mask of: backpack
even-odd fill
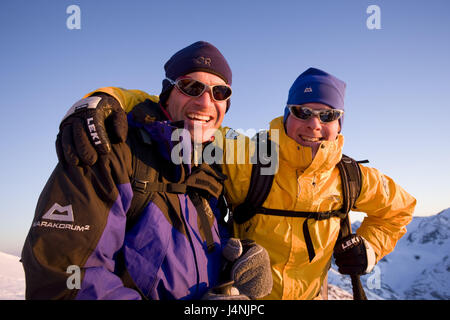
[[[223,194],[223,180],[227,179],[221,172],[220,167],[216,165],[208,165],[204,163],[197,167],[193,168],[191,174],[186,179],[185,168],[181,170],[179,177],[174,177],[174,167],[162,158],[154,155],[158,153],[149,134],[145,129],[138,127],[130,127],[128,132],[127,143],[131,149],[133,170],[130,180],[133,192],[133,196],[130,208],[127,213],[127,231],[131,228],[138,219],[140,214],[150,201],[156,202],[158,206],[168,206],[164,203],[169,202],[171,207],[178,213],[179,207],[174,198],[178,194],[189,194],[192,201],[197,210],[202,207],[199,213],[203,230],[206,226],[206,221],[203,213],[210,214],[209,210],[202,199],[211,195],[219,199],[219,207],[228,213],[228,206]],[[141,124],[145,124],[165,118],[158,104],[148,99],[134,107],[130,114],[132,121]],[[212,236],[206,232],[205,236],[209,247],[213,246]],[[174,180],[180,180],[174,184]]]
[[[152,202],[166,214],[175,228],[186,235],[192,241],[187,230],[186,222],[181,210],[177,194],[188,194],[198,214],[199,220],[199,231],[206,241],[208,251],[216,250],[211,229],[213,225],[215,217],[207,199],[212,196],[218,199],[218,206],[223,215],[217,222],[225,225],[229,228],[230,224],[223,220],[228,210],[228,206],[224,197],[223,186],[223,181],[226,177],[221,172],[219,167],[203,163],[196,167],[192,168],[191,173],[187,176],[185,165],[179,165],[177,174],[174,174],[175,165],[166,161],[158,155],[158,151],[149,134],[144,128],[130,126],[128,131],[127,142],[131,150],[132,158],[132,173],[130,179],[133,195],[130,206],[127,212],[126,227],[127,232],[135,225],[146,206]],[[121,250],[119,253],[117,271],[125,286],[137,290],[143,299],[147,299],[135,283],[125,265],[125,259]],[[136,119],[142,123],[156,120],[153,116],[154,105],[145,102],[136,106],[133,111],[139,115],[143,115],[148,120]]]
[[[262,206],[270,192],[274,179],[274,175],[261,175],[261,168],[270,167],[270,162],[262,163],[259,157],[252,167],[250,181],[250,185],[244,202],[236,207],[232,212],[234,222],[241,224],[249,220],[256,214],[260,214],[295,217],[302,217],[306,218],[302,226],[310,262],[314,259],[315,253],[308,227],[308,219],[323,220],[338,216],[341,220],[338,241],[352,233],[351,226],[348,214],[353,207],[361,191],[361,172],[358,163],[367,163],[369,160],[357,161],[350,157],[342,154],[342,159],[337,165],[340,173],[343,193],[343,204],[342,209],[324,212],[304,212],[266,208]],[[268,139],[265,130],[255,135],[256,143],[255,155],[257,155],[261,144],[263,143],[267,145],[267,150],[270,158],[270,153],[273,148],[273,143]],[[366,300],[364,291],[359,280],[359,276],[352,276],[352,281],[355,300]]]
[[[211,218],[212,214],[211,209],[205,201],[209,196],[213,196],[219,200],[219,205],[220,209],[225,209],[221,212],[227,212],[228,208],[224,198],[223,185],[223,181],[226,177],[221,172],[218,166],[214,166],[203,163],[193,169],[187,178],[183,170],[181,170],[181,175],[178,182],[172,182],[171,172],[172,168],[159,157],[154,156],[155,152],[148,148],[152,143],[148,134],[145,129],[139,128],[130,128],[128,135],[128,142],[132,151],[132,165],[133,171],[130,180],[133,192],[133,197],[131,203],[130,208],[127,212],[127,231],[135,224],[144,208],[152,201],[159,207],[163,208],[167,207],[167,202],[180,218],[181,214],[177,194],[188,194],[198,213],[200,220],[200,231],[203,231],[207,244],[208,250],[214,250],[214,243],[211,231]]]

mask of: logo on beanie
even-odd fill
[[[306,87],[304,91],[304,93],[312,93],[312,88],[310,87]]]
[[[209,65],[207,66],[211,67],[211,58],[206,58],[202,56],[195,58],[196,63],[200,64]]]

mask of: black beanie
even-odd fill
[[[164,66],[166,77],[174,81],[181,76],[188,74],[192,72],[201,71],[211,73],[218,76],[224,80],[227,84],[231,85],[232,81],[232,72],[225,58],[216,47],[209,43],[204,41],[198,41],[184,48],[177,52],[168,60]],[[160,102],[163,107],[166,107],[166,103],[173,86],[169,81],[164,79],[162,83],[162,90],[160,94]],[[227,111],[231,100],[228,100]]]

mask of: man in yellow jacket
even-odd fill
[[[290,89],[284,116],[274,119],[270,124],[271,130],[277,130],[279,137],[278,171],[275,175],[271,190],[263,205],[264,208],[277,209],[304,212],[323,212],[337,210],[342,207],[342,187],[339,171],[336,166],[342,157],[344,138],[340,133],[343,121],[345,83],[329,74],[318,69],[310,68],[299,76]],[[236,236],[254,239],[268,250],[271,262],[273,279],[273,289],[267,299],[313,299],[318,297],[322,283],[327,273],[340,228],[340,219],[336,217],[319,221],[312,219],[308,221],[308,228],[315,252],[313,259],[309,256],[302,226],[307,218],[261,214],[257,214],[249,220],[239,225],[235,224]],[[376,169],[360,165],[362,176],[362,190],[352,210],[365,212],[367,216],[357,231],[358,236],[351,239],[361,241],[360,256],[353,255],[357,248],[339,254],[336,260],[341,272],[349,274],[363,274],[371,271],[375,263],[393,250],[397,242],[406,232],[405,226],[411,221],[416,200],[405,191],[389,177],[381,173]],[[235,206],[243,202],[246,196],[250,180],[251,166],[227,166],[223,170],[230,178],[225,184],[230,202]]]
[[[343,121],[345,83],[333,76],[318,69],[310,68],[299,76],[290,89],[284,116],[274,119],[270,124],[271,132],[276,133],[277,153],[278,164],[271,190],[262,207],[266,208],[304,212],[320,212],[337,210],[342,207],[342,186],[337,163],[341,160],[344,138],[340,133]],[[273,290],[265,299],[320,299],[320,289],[329,267],[340,229],[340,219],[336,217],[319,221],[309,218],[307,225],[314,250],[314,257],[309,254],[302,227],[306,218],[302,217],[270,215],[258,213],[242,224],[234,224],[235,236],[254,240],[268,250],[272,269]],[[335,259],[341,272],[349,274],[363,274],[370,271],[377,262],[393,250],[397,242],[406,232],[406,225],[411,221],[416,200],[390,178],[375,169],[360,165],[362,176],[362,188],[353,210],[365,212],[367,216],[354,236],[350,239],[353,244],[346,247],[345,242]],[[228,200],[234,209],[245,200],[250,183],[252,164],[247,156],[256,150],[248,138],[244,136],[245,144],[250,144],[250,149],[240,150],[236,144],[229,144],[230,140],[239,140],[239,134],[228,128],[219,127],[215,142],[224,148],[224,159],[231,150],[225,146],[232,146],[235,159],[244,151],[246,162],[222,161],[223,172],[228,176],[225,185]],[[87,95],[103,92],[115,98],[122,109],[128,112],[137,104],[148,99],[156,102],[159,98],[137,90],[128,90],[110,87],[99,89]]]

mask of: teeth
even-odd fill
[[[315,138],[303,136],[301,136],[302,139],[309,142],[317,142],[321,140],[321,138]]]
[[[187,116],[189,119],[194,120],[204,121],[208,122],[211,118],[210,116],[207,116],[194,113],[188,113]]]

